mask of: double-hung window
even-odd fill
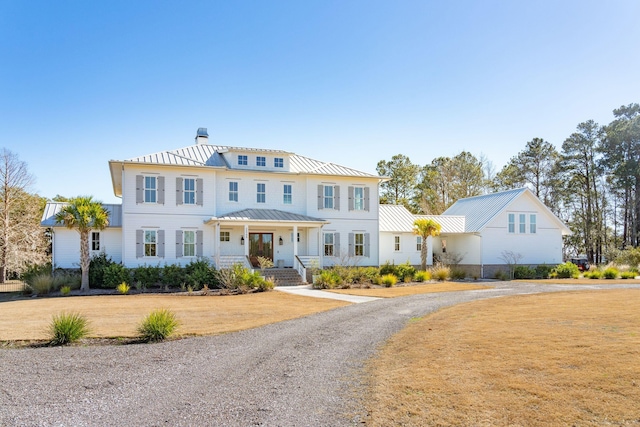
[[[519,214],[519,233],[523,234],[526,233],[526,214]]]
[[[334,187],[330,185],[325,185],[324,188],[324,208],[327,209],[333,209],[334,207]]]
[[[264,183],[257,183],[257,203],[265,203],[266,201],[266,184]]]
[[[144,176],[144,203],[157,203],[157,184],[155,176]]]
[[[238,155],[238,165],[244,166],[248,165],[248,156],[246,155]]]
[[[92,232],[91,235],[91,250],[94,251],[99,251],[100,249],[100,233],[98,232]]]
[[[531,234],[535,234],[537,231],[536,215],[534,214],[530,214],[529,224],[530,226],[530,232]]]
[[[416,249],[417,251],[421,251],[422,249],[422,236],[417,236]]]
[[[355,257],[356,256],[364,256],[364,233],[355,233],[354,250]]]
[[[399,250],[400,252],[400,236],[394,236],[394,251],[398,252]]]
[[[195,179],[191,178],[186,178],[183,180],[184,190],[183,194],[184,200],[184,204],[195,204],[196,200]]]
[[[157,254],[157,234],[156,230],[144,230],[144,257],[155,257]]]
[[[292,185],[290,184],[284,184],[283,189],[283,204],[292,204]]]
[[[277,168],[283,168],[284,166],[284,159],[282,158],[276,158],[278,157],[274,158],[274,167]]]
[[[334,256],[334,233],[325,233],[324,236],[324,255],[327,256]]]
[[[195,256],[196,250],[196,238],[195,231],[191,230],[184,230],[183,233],[183,257],[191,257]]]
[[[228,195],[229,201],[235,202],[238,202],[238,182],[232,181],[230,182],[229,183],[229,197]]]
[[[262,167],[266,166],[266,157],[262,156],[257,156],[256,159],[256,166]]]
[[[354,187],[354,200],[353,198],[354,207],[353,205],[354,210],[364,210],[365,208],[364,197],[364,188],[362,187]]]
[[[509,213],[508,216],[508,233],[512,234],[515,233],[515,214],[513,213]]]

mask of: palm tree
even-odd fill
[[[89,248],[89,234],[91,230],[102,230],[109,224],[109,215],[100,202],[92,199],[92,196],[81,196],[72,199],[56,214],[55,218],[57,222],[62,224],[70,229],[76,229],[80,234],[80,249],[81,281],[81,290],[85,291],[89,290],[89,267],[90,263]]]
[[[427,252],[427,238],[439,235],[441,231],[441,225],[432,219],[420,218],[415,220],[413,226],[414,226],[413,231],[415,235],[421,236],[422,240],[421,249],[421,264],[422,270],[426,270]]]

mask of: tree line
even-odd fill
[[[614,258],[618,251],[638,247],[640,243],[640,104],[634,103],[613,110],[613,119],[608,125],[600,125],[591,119],[577,125],[576,131],[566,138],[559,150],[552,144],[541,138],[532,138],[497,174],[492,162],[483,155],[477,156],[465,151],[453,157],[438,157],[425,166],[414,164],[403,154],[394,155],[389,161],[381,160],[377,165],[378,175],[390,177],[381,186],[380,203],[403,204],[414,213],[440,215],[458,199],[522,187],[529,187],[549,209],[568,225],[574,234],[565,237],[565,253],[574,255],[585,254],[591,263],[600,263]]]

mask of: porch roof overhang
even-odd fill
[[[324,219],[273,209],[245,209],[239,211],[233,212],[206,220],[205,223],[209,225],[221,224],[232,225],[267,225],[286,225],[320,226],[331,223]]]

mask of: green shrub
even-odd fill
[[[623,279],[635,279],[636,275],[637,275],[636,272],[632,271],[628,271],[624,272],[621,272],[620,274],[620,278]]]
[[[458,268],[454,268],[456,267],[450,269],[450,276],[452,280],[463,280],[466,278],[466,274],[465,270]]]
[[[342,278],[343,282],[350,284],[360,284],[373,283],[378,275],[379,277],[379,269],[375,267],[347,267],[337,266],[331,269]]]
[[[450,271],[449,267],[446,267],[442,266],[440,267],[436,267],[432,270],[431,275],[434,279],[439,281],[443,281],[447,280],[450,276]]]
[[[628,265],[637,269],[640,265],[640,247],[635,248],[627,248],[624,250],[619,252],[615,258],[616,263],[620,265]]]
[[[27,283],[31,288],[33,293],[37,295],[45,295],[49,293],[53,288],[53,280],[52,276],[48,273],[43,273],[30,278],[30,282]]]
[[[166,285],[178,287],[182,286],[182,284],[186,283],[186,272],[184,268],[178,264],[170,264],[164,266],[162,270],[162,283]]]
[[[383,276],[389,274],[395,274],[395,264],[391,263],[387,261],[380,267],[379,272],[380,276]]]
[[[130,286],[125,282],[121,282],[116,288],[117,292],[123,295],[124,295],[128,294],[130,290]]]
[[[167,309],[158,309],[151,312],[140,324],[137,329],[141,339],[147,342],[156,342],[164,340],[173,334],[175,330],[178,326],[178,322],[174,313]]]
[[[89,268],[89,282],[92,287],[105,287],[104,280],[104,275],[107,268],[113,264],[115,264],[113,260],[104,253],[100,253],[91,257]]]
[[[63,345],[72,343],[87,336],[90,330],[89,328],[88,321],[81,315],[77,313],[63,313],[53,317],[49,329],[51,338],[50,343],[52,345]]]
[[[113,289],[117,287],[120,283],[125,282],[129,282],[131,279],[130,271],[122,265],[118,263],[113,263],[104,268],[103,274],[103,287]]]
[[[60,291],[63,296],[65,296],[69,295],[71,291],[71,287],[66,285],[60,288]]]
[[[395,267],[395,271],[393,274],[400,278],[404,279],[408,276],[412,279],[416,271],[416,269],[407,261],[406,263],[400,264]]]
[[[516,265],[513,270],[514,275],[514,279],[533,279],[536,275],[536,271],[532,268],[528,266],[520,265]]]
[[[617,269],[612,267],[608,267],[610,268],[606,268],[603,273],[603,277],[606,279],[615,279],[618,277],[619,273]]]
[[[155,266],[144,264],[133,269],[133,280],[142,284],[146,289],[157,284],[160,282],[161,274],[161,269],[159,266]]]
[[[414,280],[419,283],[427,281],[431,279],[431,277],[430,272],[426,271],[417,271],[414,276]]]
[[[554,275],[554,277],[561,278],[578,278],[580,273],[577,265],[570,262],[566,262],[555,267],[552,272]]]
[[[535,276],[533,277],[540,279],[545,279],[549,278],[551,272],[553,268],[554,267],[544,264],[540,265],[535,266]]]
[[[585,272],[583,275],[584,278],[593,279],[600,279],[602,276],[602,272],[599,270],[592,270],[594,271]]]
[[[382,280],[381,281],[383,285],[387,287],[391,287],[395,285],[397,283],[398,279],[394,274],[387,274],[382,276]]]
[[[185,268],[185,278],[186,284],[192,286],[193,289],[198,290],[202,288],[206,284],[210,288],[219,288],[220,286],[216,270],[206,258],[199,258],[196,260],[192,260]],[[238,266],[242,266],[244,268],[241,264],[235,264],[232,268],[232,270]],[[236,274],[236,276],[241,277],[241,275]]]

